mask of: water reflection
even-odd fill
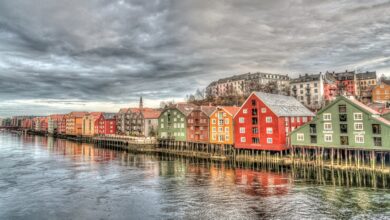
[[[390,196],[388,188],[388,176],[374,176],[366,173],[360,174],[343,171],[324,170],[312,167],[279,167],[272,169],[244,168],[232,163],[218,163],[200,159],[150,154],[135,154],[96,147],[90,144],[73,142],[49,137],[29,136],[19,136],[0,133],[0,219],[18,218],[41,219],[153,219],[191,218],[210,219],[249,219],[264,218],[287,219],[338,218],[387,218],[390,214]]]

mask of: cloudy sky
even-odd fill
[[[293,77],[303,73],[317,73],[321,71],[342,71],[346,69],[376,70],[378,74],[390,75],[390,1],[326,1],[300,0],[296,1],[262,0],[242,1],[176,0],[136,0],[132,1],[120,0],[0,0],[0,116],[27,114],[46,114],[82,110],[117,111],[119,107],[135,106],[142,94],[147,105],[156,106],[162,100],[183,99],[186,95],[206,86],[212,80],[240,73],[259,71],[288,74]]]

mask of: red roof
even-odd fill
[[[89,113],[87,112],[72,112],[68,114],[68,116],[73,117],[83,117],[87,114]]]
[[[239,111],[240,107],[232,106],[222,106],[222,108],[233,116]]]
[[[156,119],[160,116],[161,112],[160,110],[151,108],[144,108],[142,109],[142,113],[144,117],[144,118],[149,119]],[[141,113],[141,109],[139,108],[130,108],[129,111],[131,111],[133,113]]]
[[[65,115],[63,114],[56,114],[48,116],[53,120],[62,120]]]

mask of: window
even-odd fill
[[[160,128],[161,126],[162,130],[164,128],[164,124],[161,124]]]
[[[316,134],[317,133],[316,130],[316,124],[310,124],[310,133],[312,134]]]
[[[252,102],[251,100],[252,106],[256,106],[256,100],[252,100]]]
[[[332,130],[332,124],[330,123],[324,123],[324,130]]]
[[[327,113],[323,114],[323,120],[326,121],[330,121],[331,119],[331,114],[330,113]]]
[[[348,133],[348,128],[347,124],[340,124],[340,133]]]
[[[297,141],[304,141],[304,133],[297,133]]]
[[[256,127],[252,128],[252,134],[258,134],[258,129],[259,128]]]
[[[268,134],[272,134],[273,132],[273,128],[271,127],[267,127],[266,130],[267,135]]]
[[[257,125],[258,123],[258,119],[256,118],[252,118],[252,125]]]
[[[216,127],[212,127],[212,132],[216,132]]]
[[[312,144],[316,144],[317,142],[317,135],[311,135],[310,138],[310,140]]]
[[[178,121],[176,120],[178,119],[174,118],[174,122]],[[134,123],[134,120],[133,121]]]
[[[382,146],[382,138],[380,137],[373,137],[374,145],[375,146]]]
[[[240,117],[239,119],[239,123],[244,123],[245,121],[244,117]]]
[[[306,123],[308,121],[307,118],[308,117],[303,117],[302,120],[303,123]]]
[[[354,126],[355,130],[363,130],[363,123],[354,123]]]
[[[264,113],[266,113],[266,108],[261,108],[261,112]]]
[[[223,125],[224,120],[223,119],[219,119],[218,121],[218,125],[221,126]]]
[[[272,117],[268,116],[270,117],[266,117],[266,123],[272,123]]]
[[[223,135],[219,135],[218,137],[218,141],[223,141]]]
[[[252,139],[252,143],[254,144],[258,144],[259,142],[259,138],[255,137],[253,138]]]
[[[339,113],[346,113],[346,105],[339,105]]]
[[[372,124],[372,130],[373,134],[381,134],[381,129],[380,124]]]
[[[229,119],[225,119],[225,124],[229,124]]]
[[[218,127],[218,132],[223,132],[223,127]]]
[[[267,143],[272,144],[273,141],[272,138],[267,138]]]
[[[257,115],[257,109],[255,108],[253,109],[252,110],[252,115],[255,116]]]
[[[218,119],[224,118],[223,117],[223,112],[219,112],[218,115]]]
[[[247,109],[243,109],[243,114],[247,114],[248,110]]]
[[[213,134],[212,136],[212,140],[214,140],[215,142],[216,138],[216,134]]]
[[[340,144],[343,145],[349,145],[348,136],[340,136]]]
[[[330,134],[325,134],[324,137],[324,142],[332,142],[332,135]]]
[[[245,137],[241,137],[240,140],[243,144],[244,143],[246,142],[246,138]]]
[[[229,133],[227,132],[229,132],[229,127],[225,127],[225,132]]]
[[[225,141],[229,141],[229,135],[225,135]]]
[[[240,127],[240,133],[243,134],[245,133],[245,127]]]
[[[363,114],[361,113],[354,113],[354,120],[362,120],[363,118]]]
[[[212,124],[216,124],[216,119],[212,119]]]
[[[339,114],[339,121],[342,122],[346,122],[347,120],[347,114],[343,113],[344,114]]]
[[[297,121],[299,124],[300,120],[300,117],[297,117]]]
[[[364,136],[362,135],[355,135],[355,143],[364,143]]]
[[[294,123],[295,121],[295,117],[291,117],[291,122]]]

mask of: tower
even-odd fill
[[[143,109],[143,102],[142,95],[140,98],[139,107],[142,112]]]

